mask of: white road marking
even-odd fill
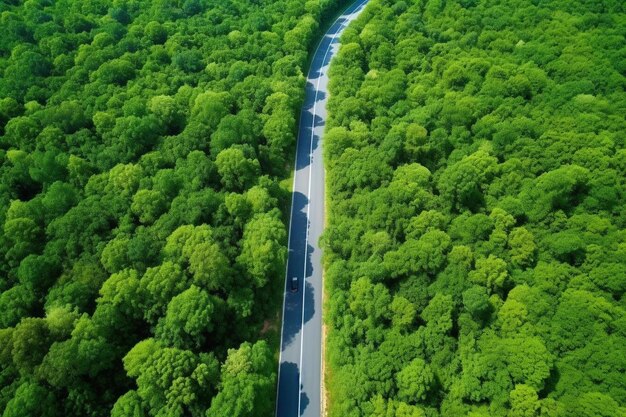
[[[309,201],[307,205],[307,223],[306,230],[303,280],[301,324],[300,352],[299,365],[298,404],[298,415],[301,415],[302,379],[302,364],[304,340],[304,320],[305,304],[306,284],[305,279],[308,254],[308,250],[310,211],[311,201],[310,201],[312,177],[311,173],[312,169],[313,153],[313,139],[314,135],[317,100],[319,89],[319,83],[325,72],[321,72],[323,68],[328,67],[330,63],[325,64],[326,58],[333,45],[338,34],[342,32],[349,20],[348,16],[354,13],[362,5],[360,4],[347,14],[342,14],[336,19],[330,27],[331,28],[343,17],[345,17],[346,22],[341,23],[340,26],[333,35],[325,52],[322,61],[317,80],[313,106],[313,111],[312,115],[309,160],[309,168],[308,195]],[[320,379],[324,376],[320,375]],[[317,49],[315,55],[317,54]]]
[[[319,85],[322,74],[322,66],[317,80],[313,106],[313,118],[311,126],[311,132],[308,173],[309,177],[308,186],[307,223],[306,228],[305,249],[303,283],[303,297],[301,319],[301,326],[299,370],[298,409],[298,416],[300,412],[302,389],[302,362],[304,334],[304,322],[305,300],[306,284],[305,280],[306,272],[306,265],[308,254],[308,244],[310,213],[311,175],[313,144],[317,99],[319,91]],[[293,218],[293,210],[295,198],[295,191],[298,174],[297,166],[298,160],[299,141],[297,136],[296,145],[294,167],[296,167],[292,184],[292,194],[288,236],[288,256],[285,269],[285,284],[282,310],[281,333],[279,352],[279,366],[277,378],[276,409],[275,415],[277,417],[278,409],[278,402],[280,382],[282,357],[284,336],[284,327],[285,313],[289,280],[288,274],[289,260],[289,253],[291,250],[291,233]],[[330,50],[337,35],[347,26],[343,22],[337,31],[332,37],[323,57],[322,65],[326,59],[327,55]],[[329,29],[333,27],[342,17],[355,13],[368,0],[364,0],[347,15],[344,13],[353,6],[349,6],[333,23]],[[312,59],[314,59],[326,35],[324,36],[317,46]],[[301,112],[298,127],[301,126],[304,112]],[[320,383],[320,393],[321,391],[321,381]],[[323,377],[320,372],[321,379]]]

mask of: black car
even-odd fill
[[[297,292],[298,290],[298,278],[295,276],[294,275],[291,279],[291,291],[293,292]]]

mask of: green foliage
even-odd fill
[[[236,148],[230,148],[222,151],[217,155],[216,162],[218,173],[220,174],[222,183],[227,190],[236,191],[243,191],[250,187],[258,176],[260,172],[260,165],[256,159],[246,157],[242,149]]]
[[[426,399],[427,394],[432,387],[434,380],[434,376],[428,364],[425,363],[423,359],[416,358],[401,370],[396,376],[398,388],[398,399],[410,404],[420,402]]]
[[[224,416],[245,417],[250,417],[258,415],[270,415],[274,412],[272,401],[274,394],[276,380],[274,363],[272,359],[272,353],[264,341],[260,341],[252,345],[244,343],[237,349],[229,349],[226,361],[222,366],[221,379],[218,392],[206,414],[207,417],[220,417]]]
[[[177,347],[184,347],[197,348],[202,346],[207,333],[211,332],[217,320],[215,318],[215,303],[207,293],[192,285],[191,287],[180,294],[172,298],[168,305],[166,314],[160,321],[156,331],[157,337],[167,343]]]
[[[297,0],[223,2],[218,0],[86,1],[4,1],[0,6],[0,184],[0,414],[4,416],[129,417],[205,417],[207,412],[221,416],[265,416],[274,412],[276,326],[262,332],[264,325],[275,321],[280,304],[286,254],[287,195],[280,185],[290,174],[308,54],[315,45],[320,27],[348,0],[302,2]],[[400,306],[406,313],[400,327],[409,327],[416,315],[409,306]]]
[[[14,397],[7,405],[3,413],[3,417],[33,417],[37,416],[46,417],[54,417],[62,415],[60,408],[55,399],[53,394],[43,387],[35,383],[24,382],[17,390]]]
[[[626,102],[624,68],[624,9],[619,2],[542,1],[518,0],[507,3],[467,0],[392,1],[371,0],[361,15],[344,33],[341,46],[329,69],[329,115],[324,143],[328,185],[328,227],[323,237],[327,291],[329,414],[333,416],[449,416],[536,417],[624,415],[626,392],[623,385],[626,270],[626,218],[624,141]]]

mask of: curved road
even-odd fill
[[[368,0],[357,0],[336,20],[323,37],[314,54],[307,78],[305,98],[301,113],[297,142],[288,246],[288,255],[285,286],[276,407],[276,417],[321,417],[321,369],[322,277],[321,254],[318,242],[324,227],[324,169],[321,145],[325,124],[328,80],[327,73],[330,61],[339,48],[339,37],[347,25],[359,15]],[[297,291],[291,291],[291,281],[294,276],[298,281]]]

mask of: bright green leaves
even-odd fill
[[[230,106],[230,98],[227,92],[222,93],[207,91],[197,96],[191,111],[191,115],[193,120],[206,126],[211,132],[216,129],[221,119],[228,114]]]
[[[258,161],[253,158],[247,157],[242,149],[233,147],[222,151],[217,155],[216,162],[216,166],[221,178],[222,183],[227,190],[236,191],[243,191],[252,186],[256,180],[260,173],[260,166]]]
[[[14,397],[11,399],[4,410],[3,417],[57,417],[62,415],[61,408],[54,396],[51,392],[42,386],[36,383],[24,382],[17,390]]]
[[[226,416],[239,417],[254,417],[260,415],[271,415],[273,411],[273,402],[276,376],[274,370],[274,362],[272,358],[272,353],[264,340],[252,345],[248,343],[242,344],[239,349],[229,349],[226,361],[222,366],[222,374],[219,392],[213,400],[206,414],[207,417],[222,417]]]
[[[551,335],[556,349],[562,352],[582,347],[595,338],[605,336],[611,329],[613,320],[622,313],[607,300],[588,291],[578,290],[567,290],[562,296],[552,321]]]
[[[489,295],[485,287],[479,286],[473,286],[464,292],[463,293],[463,304],[465,309],[476,319],[480,320],[485,319],[490,312],[491,308],[489,301]]]
[[[17,266],[22,259],[35,252],[40,248],[42,233],[41,227],[35,223],[31,218],[16,218],[5,221],[3,229],[4,233],[3,236],[6,240],[6,243],[10,249],[6,252],[5,256],[10,265]]]
[[[493,417],[544,417],[623,414],[625,391],[619,381],[623,378],[625,268],[623,179],[626,169],[623,147],[623,112],[612,98],[623,97],[622,57],[615,46],[623,24],[614,22],[622,12],[614,2],[604,8],[567,0],[551,6],[521,1],[512,15],[501,5],[469,0],[373,3],[343,35],[343,44],[329,71],[329,117],[325,139],[330,204],[329,227],[323,238],[327,260],[330,317],[328,342],[332,415],[392,417],[407,415]],[[391,367],[395,376],[418,358],[425,361],[435,376],[432,391],[406,393],[409,384],[391,386],[386,379]],[[598,30],[575,24],[582,17],[608,21]],[[395,359],[388,367],[374,352],[381,351]],[[399,339],[411,337],[410,354]],[[529,26],[527,15],[537,19]]]
[[[132,318],[137,318],[141,317],[141,312],[140,299],[141,301],[139,278],[136,270],[126,269],[110,276],[103,284],[100,290],[101,297],[97,300],[99,305],[109,304],[115,307],[116,313]]]
[[[149,338],[135,346],[124,358],[124,365],[129,376],[136,377],[137,387],[137,395],[129,393],[126,398],[119,400],[115,408],[127,409],[137,413],[141,416],[141,409],[151,410],[149,414],[180,417],[191,414],[197,415],[198,411],[208,406],[211,395],[215,390],[219,373],[219,364],[215,358],[209,354],[196,355],[191,351],[165,347]]]
[[[498,338],[490,332],[485,332],[478,342],[476,352],[466,356],[463,360],[463,373],[461,383],[458,387],[461,391],[463,396],[474,401],[478,401],[482,398],[490,398],[495,402],[503,404],[508,400],[509,391],[517,384],[524,384],[536,392],[541,390],[550,374],[553,364],[553,357],[538,337],[524,337]]]
[[[245,226],[242,241],[242,248],[241,253],[236,261],[243,266],[252,279],[252,283],[255,288],[266,286],[269,282],[273,282],[284,273],[284,267],[287,253],[284,245],[287,237],[285,227],[273,211],[272,213],[262,214],[257,215]]]
[[[188,266],[188,270],[193,277],[194,283],[198,286],[211,290],[222,288],[227,289],[230,285],[231,271],[229,261],[221,248],[215,241],[212,229],[206,225],[196,227],[190,226],[182,226],[177,229],[167,238],[167,242],[164,248],[166,259],[179,263],[185,262]]]
[[[208,226],[199,226],[194,229],[182,248],[182,254],[189,262],[189,272],[193,275],[194,281],[199,286],[212,290],[229,287],[229,278],[231,274],[229,261],[218,244],[216,243],[211,230]]]
[[[504,339],[502,347],[504,352],[504,357],[510,376],[515,383],[524,383],[538,390],[542,389],[545,381],[549,376],[552,368],[553,356],[547,349],[541,339],[537,337],[522,337],[520,338]]]
[[[172,298],[167,307],[166,315],[160,320],[156,330],[156,336],[167,344],[181,348],[187,348],[196,349],[202,346],[206,340],[207,335],[211,332],[218,321],[215,316],[217,300],[204,291],[197,287],[192,285],[189,289]]]
[[[397,251],[391,251],[385,254],[385,266],[392,277],[411,275],[422,273],[433,274],[440,270],[445,261],[445,257],[450,245],[450,238],[446,233],[437,230],[427,232],[417,240],[408,240],[400,246]]]
[[[575,165],[567,165],[541,175],[536,179],[532,185],[523,190],[520,196],[526,212],[531,220],[535,221],[539,221],[545,218],[551,211],[558,210],[569,210],[577,205],[585,195],[587,191],[587,185],[589,178],[589,170]]]
[[[428,364],[422,358],[416,358],[403,368],[396,376],[398,388],[398,399],[410,404],[415,404],[426,399],[427,394],[433,386],[434,382],[434,375]]]
[[[145,301],[144,314],[145,319],[154,325],[158,318],[164,315],[168,303],[173,297],[186,289],[189,285],[189,279],[177,264],[167,261],[162,264],[162,265],[148,269],[141,278],[139,284]]]
[[[16,327],[12,335],[12,349],[11,353],[14,364],[23,377],[33,373],[37,366],[40,365],[52,342],[49,328],[45,320],[38,318],[25,318]]]
[[[413,323],[416,317],[416,310],[414,305],[410,301],[405,298],[401,296],[395,296],[390,306],[392,323],[393,326],[399,329],[406,329],[410,327]]]
[[[317,29],[319,24],[311,15],[305,15],[304,19],[299,20],[295,27],[284,34],[284,47],[285,51],[291,51],[298,50],[301,45],[309,44],[313,35]]]
[[[444,170],[438,182],[438,187],[444,197],[451,202],[452,207],[458,210],[465,208],[473,210],[480,208],[483,204],[484,197],[483,193],[494,173],[497,167],[497,159],[484,150],[480,150],[472,155],[465,157],[460,161],[450,166]]]
[[[385,160],[385,156],[374,148],[368,147],[362,150],[351,148],[346,149],[334,163],[336,164],[335,170],[329,173],[329,184],[334,191],[340,193],[351,193],[358,189],[374,189],[381,186],[384,181],[389,179],[392,172]],[[342,172],[341,176],[333,174],[334,172]]]
[[[115,59],[103,64],[94,74],[96,75],[93,77],[106,84],[112,84],[123,85],[135,76],[135,71],[134,64],[125,59]]]
[[[511,417],[535,417],[539,416],[540,405],[537,393],[533,388],[523,384],[515,385],[515,389],[510,394],[511,409],[507,416]]]
[[[131,207],[132,212],[136,215],[141,223],[148,224],[152,224],[159,216],[165,212],[168,207],[167,199],[163,194],[156,190],[151,190],[141,189],[133,197],[133,201]]]
[[[111,417],[144,417],[147,415],[143,405],[141,399],[135,391],[130,391],[118,398],[111,411]]]
[[[280,185],[290,171],[298,115],[304,98],[303,68],[320,24],[347,2],[280,0],[268,3],[234,1],[231,7],[210,7],[206,0],[115,2],[21,2],[11,0],[0,5],[2,36],[0,45],[0,414],[13,417],[104,417],[205,417],[221,379],[224,390],[211,413],[221,416],[263,416],[272,414],[275,383],[274,326],[261,332],[279,308],[286,255],[285,212],[289,196]],[[244,373],[221,367],[228,350],[252,341],[230,360],[253,364]],[[256,342],[264,337],[273,342],[269,347]],[[126,355],[127,376],[119,364]]]
[[[391,298],[387,289],[381,284],[377,284],[373,285],[367,278],[362,278],[353,282],[350,289],[349,308],[355,316],[361,319],[365,319],[369,318],[375,323],[387,317],[389,313],[389,306],[391,302]]]
[[[626,416],[626,410],[622,407],[612,398],[608,395],[597,392],[590,392],[584,394],[570,405],[567,408],[570,415],[576,414],[582,417],[610,417],[608,416],[622,417]]]
[[[404,403],[405,402],[390,400],[386,401],[382,396],[379,395],[372,399],[370,404],[366,405],[372,409],[370,415],[373,417],[425,417],[426,415],[422,408]]]
[[[166,40],[168,35],[167,31],[158,21],[152,21],[145,25],[144,32],[145,36],[154,44],[163,44]]]
[[[509,276],[508,274],[506,262],[492,255],[488,256],[490,257],[477,259],[475,270],[469,273],[469,279],[473,282],[487,288],[491,291],[495,291],[503,288],[506,283]]]
[[[537,246],[532,235],[527,229],[520,227],[512,230],[508,238],[508,245],[510,249],[510,254],[511,262],[514,267],[523,267],[532,265],[536,255]]]
[[[184,110],[174,97],[163,95],[155,96],[150,100],[149,105],[151,112],[156,115],[161,122],[164,123],[169,133],[178,133],[184,128],[185,122],[185,114]]]
[[[123,360],[124,368],[128,376],[133,377],[139,376],[143,367],[149,364],[150,357],[159,349],[159,344],[153,339],[144,339],[135,345],[126,355]]]

